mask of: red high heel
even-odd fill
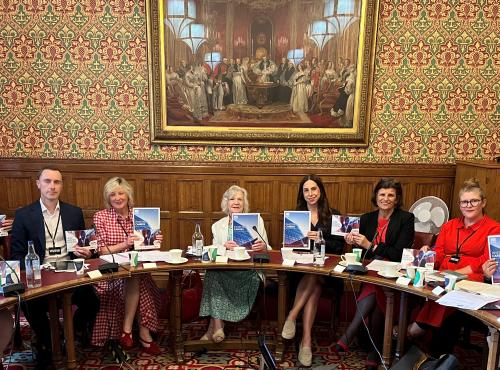
[[[377,370],[379,365],[379,363],[375,361],[367,359],[365,362],[365,370]]]
[[[141,338],[139,338],[140,341],[142,345],[142,351],[151,355],[156,356],[162,353],[162,352],[160,348],[157,344],[157,343],[152,340],[153,341],[146,341]],[[144,346],[147,345],[149,346]]]
[[[338,340],[334,347],[334,351],[338,354],[344,354],[350,352],[348,346],[340,340]]]
[[[129,349],[133,348],[133,344],[132,333],[128,333],[124,331],[123,330],[120,340],[120,345],[125,349]]]

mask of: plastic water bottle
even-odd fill
[[[29,288],[35,288],[41,286],[41,278],[40,259],[38,255],[36,254],[34,246],[33,241],[28,241],[28,253],[25,258],[25,263],[27,286]]]
[[[324,266],[325,254],[325,241],[322,234],[322,230],[320,229],[319,228],[316,239],[314,240],[313,249],[314,261],[314,265],[320,266]]]
[[[192,236],[192,251],[194,256],[201,257],[202,255],[204,244],[204,238],[202,233],[201,232],[200,225],[196,223],[195,230],[195,231]]]

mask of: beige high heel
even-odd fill
[[[225,334],[223,330],[223,328],[219,328],[221,329],[216,330],[212,336],[212,340],[216,343],[218,343],[222,342],[225,338]]]

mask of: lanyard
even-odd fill
[[[129,235],[122,223],[121,220],[122,219],[117,218],[117,221],[119,225],[123,231],[126,237],[127,238],[128,238],[128,234]]]
[[[460,228],[457,228],[457,233],[456,248],[456,252],[455,256],[458,257],[461,249],[462,247],[468,239],[472,237],[477,230],[477,229],[475,230],[468,236],[459,244],[459,236]]]
[[[55,234],[52,234],[44,218],[44,223],[47,231],[49,235],[52,240],[52,244],[54,249],[55,247],[55,238],[57,234],[58,229],[61,218],[60,212],[59,215],[56,227],[54,233]]]

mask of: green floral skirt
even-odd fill
[[[205,275],[203,293],[200,310],[200,316],[207,316],[232,322],[238,322],[245,318],[249,313],[256,297],[260,282],[260,278],[256,271],[252,270],[208,270]]]

